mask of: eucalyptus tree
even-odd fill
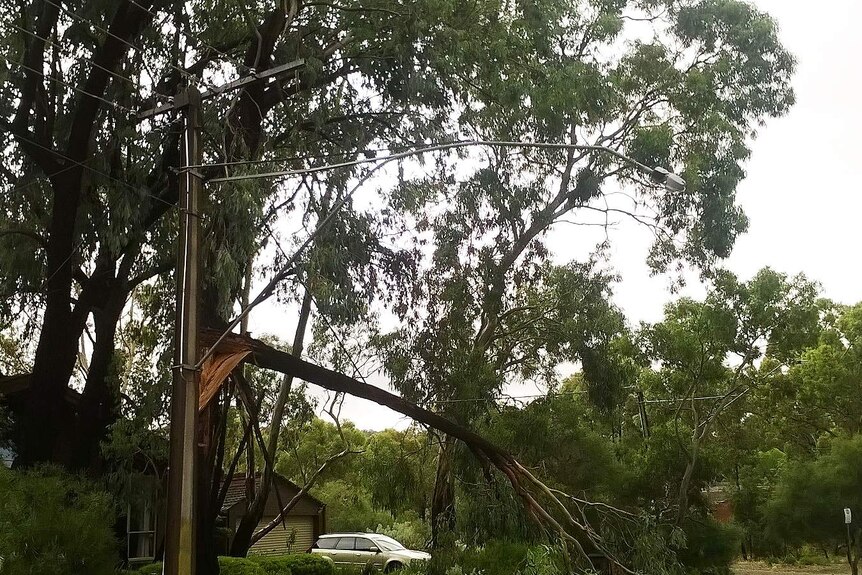
[[[481,152],[472,164],[442,165],[423,178],[406,175],[389,197],[396,210],[411,214],[429,256],[421,264],[422,275],[412,294],[416,303],[403,317],[402,327],[381,340],[392,382],[403,394],[421,402],[440,402],[442,412],[468,422],[474,415],[459,398],[492,398],[514,377],[512,364],[539,359],[546,368],[564,360],[599,359],[601,327],[567,333],[568,346],[533,338],[526,358],[514,349],[544,313],[587,319],[593,308],[578,307],[600,278],[599,269],[580,268],[570,280],[574,289],[524,307],[518,295],[553,278],[545,237],[552,226],[564,219],[586,224],[606,223],[608,218],[629,218],[650,228],[656,238],[647,261],[657,272],[683,262],[708,267],[729,253],[736,237],[746,229],[747,221],[734,199],[751,138],[766,118],[783,114],[794,101],[789,81],[795,62],[781,45],[774,21],[747,3],[730,0],[707,0],[698,2],[554,1],[512,4],[489,2],[461,3],[449,14],[443,5],[428,31],[448,56],[435,64],[458,84],[451,97],[459,136],[496,140],[526,140],[609,146],[649,165],[664,165],[683,175],[689,186],[684,193],[671,193],[645,182],[637,171],[597,153],[529,148],[517,151],[495,148]],[[453,520],[451,441],[439,461],[433,525],[451,527]],[[464,22],[481,24],[465,32]]]
[[[664,321],[644,327],[640,335],[646,355],[660,369],[648,371],[640,381],[649,397],[673,398],[664,421],[672,440],[685,463],[676,493],[675,511],[677,524],[681,524],[687,516],[690,496],[695,486],[693,479],[700,464],[704,448],[716,435],[717,422],[723,417],[740,424],[749,408],[744,408],[748,394],[769,383],[772,376],[801,354],[806,344],[816,341],[820,318],[816,285],[801,276],[790,278],[766,268],[748,282],[741,282],[729,272],[718,272],[712,289],[703,302],[683,298],[666,306]]]
[[[204,169],[208,177],[243,170],[232,162],[290,156],[292,168],[351,158],[370,145],[409,142],[434,134],[434,111],[444,99],[418,79],[417,65],[435,55],[414,23],[429,6],[365,8],[327,4],[251,3],[102,2],[81,4],[36,0],[3,5],[4,79],[2,105],[4,152],[2,231],[3,329],[15,327],[35,342],[29,350],[30,393],[18,420],[17,449],[20,465],[53,459],[73,467],[89,466],[98,457],[98,443],[116,414],[116,382],[109,376],[119,318],[130,293],[139,285],[167,275],[172,267],[180,128],[176,113],[143,122],[135,112],[162,103],[191,83],[206,88],[301,58],[306,65],[292,77],[257,83],[207,101],[204,120],[205,162],[221,165]],[[293,186],[277,186],[271,182],[211,187],[204,212],[205,323],[219,326],[238,296],[246,263],[268,234],[271,216],[320,204],[322,188],[339,197],[353,172],[343,170],[304,179]],[[349,243],[366,270],[379,264],[373,241]],[[78,417],[63,399],[70,381],[78,377],[84,392]],[[88,329],[94,333],[85,348],[87,374],[76,377],[79,343]]]

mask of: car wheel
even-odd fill
[[[390,562],[386,567],[384,571],[386,573],[391,573],[400,569],[404,567],[403,566],[402,564],[398,562]]]

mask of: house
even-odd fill
[[[125,519],[126,560],[132,565],[155,561],[161,557],[163,550],[166,508],[164,496],[166,483],[164,479],[157,479],[155,475],[146,475],[133,487],[138,496],[131,499]],[[269,555],[279,555],[304,552],[311,547],[317,537],[325,532],[326,505],[311,495],[304,494],[280,524],[250,548],[250,554]],[[219,524],[227,528],[227,539],[222,541],[222,552],[226,553],[239,522],[247,508],[246,489],[246,475],[236,473],[228,484],[223,505],[219,514]],[[279,502],[286,504],[299,494],[301,488],[284,477],[276,475],[258,528],[262,528],[277,517],[280,509]],[[255,480],[255,491],[260,489],[261,479],[259,473]]]
[[[734,513],[732,490],[729,484],[725,483],[710,486],[704,491],[705,499],[711,514],[716,521],[720,523],[729,523],[733,521]]]
[[[325,533],[326,505],[309,494],[304,494],[293,509],[286,515],[285,520],[250,548],[250,554],[265,554],[274,555],[290,553],[301,553],[310,548],[319,535]],[[221,515],[230,533],[234,533],[238,524],[248,505],[245,494],[246,490],[246,478],[244,474],[235,474],[231,479],[221,511]],[[273,487],[270,491],[258,529],[263,528],[279,515],[280,505],[285,505],[301,491],[300,487],[282,476],[274,475]],[[259,474],[255,480],[255,492],[260,488],[261,480]]]

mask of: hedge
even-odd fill
[[[334,563],[320,556],[312,554],[296,554],[298,555],[276,556],[253,556],[249,559],[259,564],[267,575],[335,575]]]
[[[228,557],[218,557],[219,575],[270,575],[274,573],[287,575],[291,575],[291,570],[279,572],[268,571],[259,562],[244,558]],[[138,570],[138,575],[161,575],[162,571],[162,563],[158,562],[150,564],[144,566]]]

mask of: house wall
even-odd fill
[[[288,553],[303,553],[310,547],[325,528],[325,511],[321,511],[319,504],[310,497],[302,497],[287,515],[284,524],[280,524],[257,543],[250,548],[250,554],[271,555],[282,555]],[[286,505],[298,493],[298,489],[288,484],[276,482],[274,486],[278,491],[277,497],[275,490],[271,491],[264,508],[264,514],[256,530],[264,527],[277,517],[281,508],[279,504]],[[228,510],[228,523],[234,531],[245,510],[245,502],[241,501]]]
[[[281,555],[289,553],[303,553],[314,543],[314,523],[315,517],[308,515],[288,515],[284,524],[280,524],[254,545],[250,548],[250,554],[263,555]],[[276,515],[264,517],[258,526],[258,530],[267,525]]]

